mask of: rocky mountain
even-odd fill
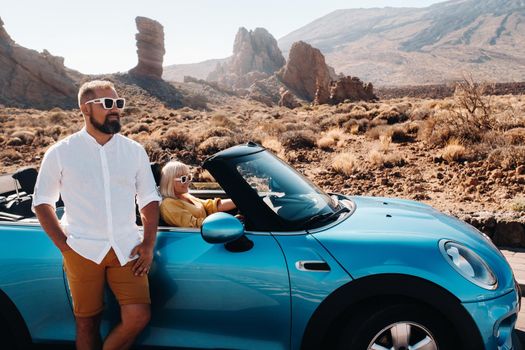
[[[22,107],[30,107],[43,109],[56,107],[71,108],[77,105],[76,98],[77,89],[75,81],[81,75],[64,67],[64,59],[50,54],[46,49],[41,53],[20,46],[11,38],[3,26],[2,20],[0,18],[0,104]]]
[[[359,77],[376,85],[409,85],[447,82],[459,79],[465,74],[472,74],[475,79],[494,81],[523,81],[525,77],[525,0],[453,0],[422,8],[384,8],[337,10],[285,36],[278,41],[283,54],[287,55],[293,43],[302,40],[321,50],[326,57],[327,63],[335,68],[337,72]]]

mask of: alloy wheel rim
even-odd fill
[[[397,322],[389,325],[376,334],[368,346],[368,350],[438,350],[437,344],[431,332],[427,328],[417,323],[404,321],[402,322]]]

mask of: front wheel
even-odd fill
[[[339,341],[338,349],[369,350],[382,350],[391,349],[400,350],[417,349],[421,350],[460,349],[461,345],[456,340],[457,338],[451,327],[441,314],[423,305],[411,304],[397,304],[374,309],[374,311],[365,310],[353,317],[351,322],[346,326]]]

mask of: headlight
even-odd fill
[[[497,280],[494,273],[487,264],[483,261],[481,257],[468,248],[455,242],[447,241],[441,241],[439,246],[443,255],[449,264],[465,278],[475,284],[485,289],[492,290],[497,289]]]

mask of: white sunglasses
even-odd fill
[[[178,178],[173,179],[181,183],[182,184],[186,184],[184,183],[189,182],[193,180],[193,178],[192,174],[188,174],[190,175],[184,175]]]
[[[109,110],[113,108],[115,106],[119,109],[123,109],[125,105],[125,99],[123,98],[115,98],[102,97],[104,98],[99,98],[87,101],[86,104],[91,103],[98,104],[102,104],[104,108],[104,109]]]

